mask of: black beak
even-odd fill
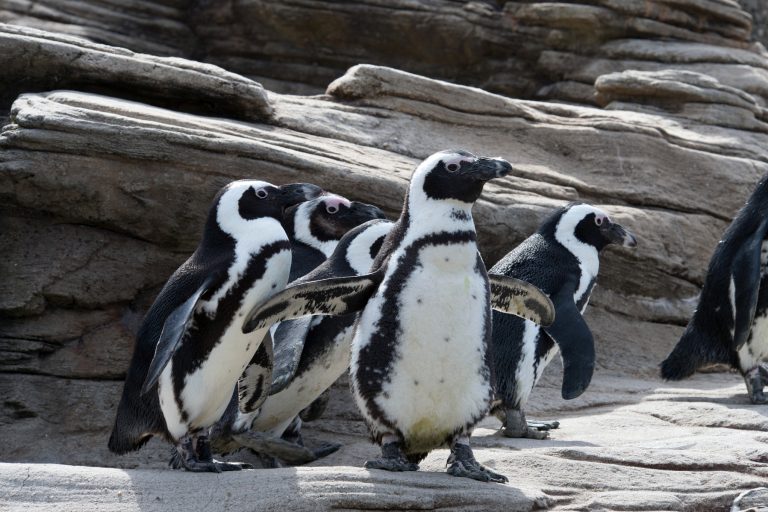
[[[350,207],[350,211],[355,217],[360,219],[363,222],[374,219],[385,219],[386,217],[383,211],[379,208],[373,205],[356,201],[352,201]]]
[[[487,181],[496,178],[502,177],[508,174],[512,169],[511,164],[502,158],[495,158],[479,157],[467,170],[467,176],[475,179],[479,181]]]
[[[619,224],[610,222],[604,222],[600,229],[603,235],[609,242],[627,247],[635,247],[637,243],[636,239],[632,233]]]
[[[284,208],[306,201],[316,198],[324,193],[323,189],[313,184],[307,183],[294,183],[280,186],[279,189],[281,191],[284,204]]]

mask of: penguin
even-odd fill
[[[398,471],[415,471],[428,452],[445,445],[451,449],[448,474],[485,481],[504,482],[507,478],[480,465],[475,459],[468,441],[473,427],[488,411],[492,395],[489,354],[491,327],[491,306],[549,325],[555,314],[551,301],[533,285],[505,276],[488,276],[477,247],[476,234],[471,209],[487,181],[510,173],[512,166],[504,159],[479,157],[462,150],[437,152],[420,163],[412,175],[401,215],[383,241],[369,273],[359,276],[310,281],[291,286],[256,308],[247,317],[243,330],[257,329],[286,318],[314,314],[340,315],[361,310],[353,335],[350,370],[352,393],[368,425],[373,441],[381,445],[382,457],[367,461],[364,467]]]
[[[661,365],[661,377],[667,380],[680,380],[690,376],[698,369],[706,365],[716,363],[726,364],[739,371],[744,379],[750,401],[756,404],[768,403],[768,399],[762,390],[768,381],[768,277],[768,174],[760,180],[752,194],[724,233],[711,258],[697,307],[677,344]]]
[[[555,321],[550,327],[542,327],[528,320],[494,311],[492,334],[493,371],[496,394],[491,412],[503,422],[502,433],[508,437],[525,437],[540,439],[548,438],[548,430],[559,426],[559,422],[527,422],[523,410],[531,392],[543,373],[545,367],[560,350],[564,365],[563,398],[572,399],[582,394],[591,380],[595,354],[592,334],[582,316],[596,281],[599,268],[599,254],[608,244],[618,244],[627,247],[637,246],[634,235],[615,222],[601,209],[577,201],[557,209],[543,222],[537,231],[494,265],[488,272],[517,278],[535,285],[551,298],[555,308]]]
[[[140,448],[155,434],[176,445],[176,455],[170,465],[194,471],[240,470],[247,465],[219,462],[212,459],[206,431],[224,412],[238,378],[264,335],[242,335],[242,322],[247,311],[287,285],[291,263],[290,243],[281,223],[285,207],[320,195],[323,189],[311,184],[294,184],[277,187],[264,181],[240,180],[228,184],[217,193],[209,210],[201,241],[193,254],[171,276],[148,311],[140,328],[108,446],[111,451],[121,454]]]
[[[272,325],[272,352],[267,352],[264,344],[257,350],[241,378],[238,398],[230,403],[228,410],[211,433],[211,446],[216,453],[229,453],[245,446],[260,453],[265,464],[276,466],[276,462],[267,456],[274,456],[293,464],[301,464],[315,460],[338,449],[341,445],[324,445],[314,452],[303,447],[297,415],[335,381],[347,366],[342,340],[335,340],[334,326],[344,320],[335,318],[318,319],[315,323],[305,317]],[[300,277],[305,268],[332,255],[342,235],[359,224],[384,218],[384,214],[378,207],[332,195],[325,195],[286,210],[284,224],[291,241],[293,257],[290,277]],[[324,271],[315,270],[311,275],[356,275],[369,269],[372,259],[368,246],[359,254],[358,245],[376,243],[370,240],[371,234],[382,229],[369,229],[359,241],[356,234],[342,244],[343,249],[332,265],[323,265]],[[279,440],[290,424],[290,445]],[[292,385],[298,370],[304,384]],[[294,411],[290,416],[280,419],[279,415]],[[277,402],[279,412],[271,412]],[[347,255],[346,247],[353,247]],[[245,433],[250,429],[257,433]],[[268,423],[265,414],[271,419]],[[279,392],[287,386],[288,390]]]

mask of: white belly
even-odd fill
[[[242,325],[245,315],[256,305],[285,287],[291,262],[291,255],[289,251],[282,251],[268,260],[264,276],[256,282],[243,298],[238,309],[217,345],[213,348],[205,362],[193,372],[187,375],[179,398],[187,415],[187,422],[182,422],[182,414],[173,395],[172,372],[172,363],[168,364],[161,375],[158,390],[161,401],[161,407],[169,432],[177,439],[185,435],[190,430],[209,427],[221,417],[231,398],[238,379],[260,344],[268,329],[261,329],[248,334],[242,334]],[[273,283],[278,286],[272,288]]]
[[[319,359],[315,363],[312,368],[294,380],[284,389],[275,395],[269,396],[262,406],[259,414],[253,422],[251,429],[262,432],[268,432],[273,435],[280,436],[293,418],[309,405],[336,381],[349,366],[350,354],[350,346],[354,329],[354,324],[343,332],[338,334],[335,339],[336,343]]]
[[[386,417],[394,420],[413,450],[433,448],[452,433],[487,411],[490,388],[485,361],[485,336],[490,309],[485,280],[474,271],[477,254],[474,244],[457,245],[426,247],[420,253],[420,264],[407,279],[400,292],[399,317],[399,336],[392,367],[384,380],[382,391],[374,400]],[[360,323],[356,338],[358,345],[367,344],[377,320]],[[365,313],[371,312],[368,306]]]
[[[538,326],[529,320],[525,320],[523,334],[520,359],[517,366],[515,375],[516,381],[514,402],[521,407],[526,403],[532,390],[536,383],[541,372],[534,369],[534,365],[536,348],[536,342],[539,332]]]
[[[749,341],[742,346],[738,351],[739,361],[741,369],[745,371],[753,368],[762,362],[768,360],[768,315],[755,317],[752,326]]]

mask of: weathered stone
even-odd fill
[[[256,119],[268,116],[271,110],[265,92],[260,84],[212,65],[178,58],[167,58],[137,53],[121,48],[97,44],[80,38],[0,23],[0,66],[3,70],[0,92],[0,103],[4,111],[19,93],[71,87],[76,87],[82,90],[101,91],[112,88],[120,89],[121,96],[143,100],[177,109],[230,115],[237,118]]]

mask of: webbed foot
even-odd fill
[[[407,459],[401,448],[401,444],[398,440],[381,445],[382,456],[376,459],[366,461],[364,467],[367,469],[380,469],[390,471],[417,471],[419,468],[418,464],[410,462]]]
[[[252,465],[246,463],[232,462],[226,462],[214,460],[211,454],[210,446],[207,436],[199,436],[195,438],[191,436],[186,436],[176,446],[169,465],[174,469],[178,469],[183,468],[188,471],[195,472],[213,472],[218,473],[224,471],[237,471],[245,469],[253,469]]]
[[[507,408],[505,411],[504,424],[501,432],[504,436],[512,438],[527,438],[541,440],[549,438],[549,429],[559,428],[559,422],[536,422],[534,421],[528,422],[523,411],[518,409]]]
[[[471,447],[467,444],[459,443],[455,443],[451,450],[451,455],[449,455],[447,473],[453,476],[464,477],[486,482],[491,482],[504,483],[508,482],[508,478],[485,467],[478,463],[474,457]]]
[[[291,465],[299,465],[314,461],[318,458],[314,451],[308,448],[264,433],[251,431],[247,431],[239,434],[233,434],[232,438],[243,447],[246,447],[260,454],[280,459]]]
[[[747,371],[744,375],[744,379],[747,387],[749,398],[753,404],[763,404],[768,403],[768,399],[763,390],[764,386],[768,383],[768,366],[762,363],[757,366]]]

